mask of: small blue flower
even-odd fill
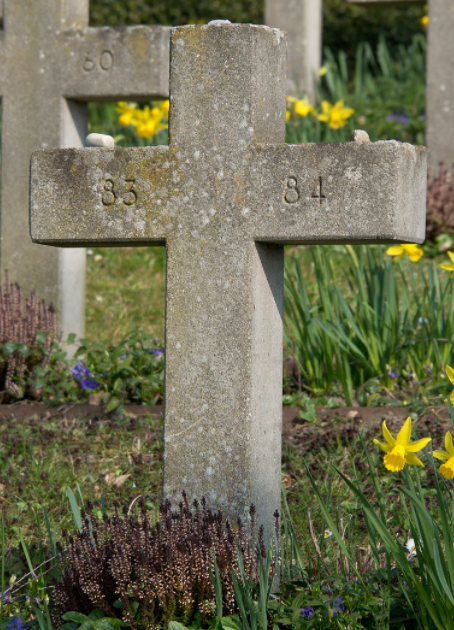
[[[311,607],[305,607],[301,608],[301,616],[302,616],[307,620],[309,619],[312,614],[314,614],[314,609]]]
[[[79,361],[74,368],[71,368],[70,370],[74,377],[78,382],[82,389],[83,390],[89,389],[93,390],[98,388],[100,384],[93,376],[91,372],[85,365],[83,361]]]
[[[403,124],[408,124],[410,121],[409,117],[407,116],[405,112],[401,113],[393,112],[387,116],[387,121],[392,122],[397,122]]]
[[[9,589],[3,592],[3,595],[0,591],[0,598],[2,595],[3,599],[3,604],[7,604],[12,602],[11,601],[9,595]]]
[[[333,617],[334,617],[339,613],[344,611],[344,606],[341,597],[337,597],[335,600],[334,606],[333,609]]]
[[[397,371],[393,368],[388,372],[388,377],[389,375],[392,379],[396,379],[398,376],[398,375]]]
[[[123,360],[127,359],[127,356],[129,355],[125,354],[123,355],[121,355],[120,359]]]
[[[158,348],[151,351],[153,355],[162,355],[164,352],[164,348],[162,347],[160,348]]]
[[[6,630],[29,630],[27,626],[24,625],[19,617],[13,617],[12,622],[12,623],[6,625]]]

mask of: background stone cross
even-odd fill
[[[315,90],[322,59],[322,0],[265,0],[264,8],[265,12],[265,23],[270,26],[279,28],[287,33],[287,93],[294,96],[310,95],[311,101],[315,101]]]
[[[370,143],[364,131],[352,143],[285,145],[285,38],[281,31],[264,26],[236,25],[220,21],[203,26],[187,26],[173,29],[171,38],[170,121],[170,146],[126,149],[44,150],[33,154],[31,172],[31,235],[35,242],[58,246],[167,244],[165,438],[164,494],[175,499],[185,489],[190,497],[206,496],[208,503],[233,518],[243,515],[251,503],[256,504],[259,522],[271,521],[280,499],[284,245],[306,243],[422,242],[425,228],[425,149],[393,141]]]
[[[89,0],[4,0],[3,30],[0,34],[0,95],[2,102],[1,242],[0,259],[2,270],[9,269],[11,280],[18,281],[26,294],[35,289],[39,298],[53,303],[57,311],[59,328],[66,334],[71,332],[84,335],[85,250],[61,250],[37,247],[30,242],[28,224],[30,156],[33,150],[49,147],[81,147],[87,132],[87,101],[139,100],[168,97],[169,44],[169,27],[87,28]]]
[[[431,172],[436,173],[438,165],[443,162],[448,170],[454,163],[454,74],[452,70],[452,61],[454,57],[454,0],[347,0],[351,3],[375,6],[406,6],[414,4],[428,5],[429,22],[428,27],[428,38],[426,84],[426,138],[428,150],[428,165]]]

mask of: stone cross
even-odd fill
[[[308,94],[312,101],[315,91],[315,85],[321,65],[322,43],[322,0],[265,0],[265,24],[284,30],[287,34],[287,94],[295,96]]]
[[[386,6],[404,6],[414,4],[428,4],[429,23],[428,28],[428,44],[426,90],[426,137],[428,149],[428,167],[431,172],[436,172],[439,164],[443,163],[449,170],[454,163],[454,74],[452,70],[452,61],[454,57],[454,0],[387,0],[348,0],[348,2],[356,4]]]
[[[97,148],[35,151],[31,167],[31,233],[33,242],[61,246],[166,245],[167,255],[164,495],[177,500],[185,489],[190,497],[206,497],[208,504],[232,518],[243,516],[251,503],[256,504],[259,521],[269,523],[280,502],[282,395],[282,340],[284,244],[421,242],[425,234],[426,149],[394,141],[370,143],[366,132],[356,132],[354,143],[285,145],[286,50],[284,33],[268,27],[215,21],[203,26],[185,26],[171,30],[170,145],[141,148]]]
[[[87,132],[87,101],[139,100],[168,97],[169,29],[164,27],[87,28],[89,0],[4,0],[4,27],[0,34],[0,94],[2,106],[1,238],[0,259],[2,270],[8,269],[12,280],[19,282],[25,293],[36,290],[38,297],[54,304],[58,315],[58,324],[64,335],[71,332],[84,335],[85,249],[66,250],[38,247],[30,242],[28,225],[29,187],[29,167],[32,150],[49,147],[80,147]]]

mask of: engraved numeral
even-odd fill
[[[106,206],[111,206],[115,204],[116,199],[116,195],[114,191],[114,182],[110,179],[106,179],[103,186],[102,203]]]
[[[137,192],[133,188],[136,180],[133,178],[125,179],[123,184],[116,185],[114,180],[107,175],[103,183],[103,188],[101,195],[102,204],[105,206],[106,210],[111,210],[113,206],[119,206],[119,209],[124,209],[125,206],[131,206],[135,204],[138,198]]]
[[[323,194],[322,181],[322,177],[320,176],[317,181],[314,187],[313,188],[311,195],[312,198],[319,199],[319,204],[321,205],[323,199],[326,199],[326,195]]]
[[[284,199],[287,203],[291,204],[295,203],[299,200],[300,196],[299,191],[297,185],[297,177],[292,176],[287,179],[285,186],[286,188],[284,195]]]
[[[101,53],[101,54],[99,58],[99,65],[102,70],[107,71],[111,69],[113,65],[114,59],[113,55],[110,51],[106,50]]]
[[[83,66],[83,68],[86,72],[90,72],[96,68],[107,72],[111,69],[114,63],[114,56],[112,52],[108,50],[105,50],[100,53],[98,57],[92,55],[86,54]]]
[[[135,179],[125,179],[125,187],[126,189],[123,195],[123,203],[129,206],[134,204],[137,200],[137,194],[132,188],[135,182]]]

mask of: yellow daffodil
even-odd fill
[[[431,438],[423,438],[410,444],[411,432],[411,418],[408,417],[396,438],[393,438],[386,426],[386,421],[383,421],[382,427],[383,435],[386,441],[385,443],[381,443],[374,438],[374,443],[379,445],[382,450],[387,454],[384,457],[384,464],[387,469],[392,472],[396,472],[402,470],[406,463],[413,465],[424,466],[415,454],[426,446],[430,442]]]
[[[161,109],[163,112],[163,113],[167,115],[169,112],[169,108],[170,104],[168,99],[161,102]]]
[[[307,97],[301,99],[297,99],[293,97],[288,96],[287,101],[293,105],[293,109],[296,115],[300,117],[305,117],[310,114],[316,115],[315,109],[311,106]]]
[[[396,257],[397,260],[404,258],[407,254],[412,262],[417,262],[423,255],[424,251],[415,244],[401,244],[403,245],[391,246],[386,250],[386,254],[390,256]]]
[[[445,444],[446,452],[442,450],[433,450],[433,456],[440,460],[444,460],[447,462],[440,466],[440,472],[445,478],[450,479],[454,479],[454,447],[451,433],[447,432],[445,436]]]
[[[346,124],[348,119],[354,114],[354,109],[345,107],[343,100],[338,101],[333,105],[326,100],[322,102],[322,113],[317,117],[320,121],[328,123],[330,128],[335,129],[341,128]]]
[[[421,18],[420,23],[425,27],[427,27],[429,22],[429,16],[427,15],[425,15]]]
[[[324,76],[327,72],[327,68],[326,66],[322,66],[319,71],[319,76]]]
[[[133,118],[136,111],[136,107],[135,104],[129,104],[125,102],[118,102],[116,110],[120,115],[118,122],[123,126],[129,126],[131,123]]]
[[[452,385],[454,385],[454,369],[447,365],[446,364],[445,372],[446,370],[446,374]],[[454,390],[453,390],[450,395],[450,399],[452,404],[454,405]]]
[[[447,253],[451,261],[451,263],[443,263],[438,266],[441,268],[450,271],[450,278],[454,278],[454,252],[448,251]]]
[[[142,109],[136,110],[132,120],[133,125],[136,127],[136,132],[139,137],[146,138],[150,138],[155,135],[161,130],[167,128],[167,124],[162,122],[164,114],[160,107],[155,107],[151,108],[147,105]]]

